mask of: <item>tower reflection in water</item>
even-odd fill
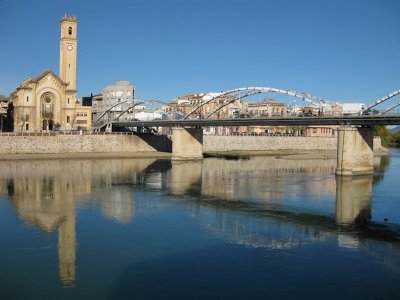
[[[154,160],[71,160],[55,160],[38,162],[26,161],[1,161],[2,172],[0,176],[1,182],[6,182],[6,186],[0,186],[0,195],[6,190],[12,205],[16,210],[20,219],[31,227],[38,228],[46,233],[51,233],[58,229],[58,243],[59,273],[62,284],[66,287],[74,285],[76,274],[76,250],[77,246],[76,233],[76,205],[81,202],[85,202],[94,198],[99,204],[104,216],[121,223],[129,222],[133,217],[134,213],[133,194],[132,189],[113,189],[112,185],[116,182],[124,182],[125,178],[130,178],[130,185],[142,176],[143,172]]]
[[[98,203],[104,216],[119,223],[129,223],[138,211],[138,204],[134,199],[134,191],[136,187],[165,190],[169,193],[168,199],[173,200],[185,199],[185,209],[203,225],[219,236],[235,243],[255,247],[285,249],[334,236],[338,238],[339,244],[345,247],[358,247],[357,238],[336,232],[330,216],[307,213],[292,212],[285,207],[285,199],[297,197],[304,194],[312,195],[315,199],[330,202],[336,198],[336,223],[342,226],[366,223],[370,219],[371,211],[372,176],[352,177],[334,177],[335,160],[321,160],[307,161],[278,159],[273,157],[256,157],[249,160],[235,161],[216,159],[207,159],[202,162],[163,163],[150,159],[79,160],[75,161],[57,160],[43,162],[19,161],[1,163],[3,171],[0,177],[7,180],[7,186],[0,187],[0,195],[5,189],[20,218],[30,225],[46,232],[58,231],[58,249],[60,278],[64,286],[74,286],[76,274],[76,207],[90,200]],[[202,201],[189,201],[194,197],[200,200],[207,200],[207,205],[202,205]],[[281,210],[267,205],[272,203],[281,205]],[[151,209],[142,203],[139,211]]]

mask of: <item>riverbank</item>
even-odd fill
[[[205,158],[210,157],[216,157],[228,159],[247,159],[254,156],[271,156],[280,158],[295,159],[317,159],[336,158],[336,150],[274,150],[272,151],[236,151],[214,152],[205,152],[204,155]]]
[[[272,156],[283,159],[296,160],[302,160],[325,159],[337,159],[337,150],[281,150],[279,151],[243,151],[221,152],[211,152],[203,154],[206,157],[218,157],[228,159],[247,159],[253,156]],[[374,152],[374,156],[384,156],[389,155],[389,150],[385,148],[382,148]]]
[[[104,152],[102,153],[82,153],[42,154],[4,154],[0,156],[0,161],[5,160],[41,160],[64,159],[124,159],[128,158],[133,159],[151,158],[160,159],[171,159],[171,153],[167,152],[137,152],[133,153],[129,152]],[[271,156],[283,159],[295,160],[332,159],[336,159],[337,155],[337,150],[276,150],[272,151],[238,151],[216,152],[204,152],[204,158],[213,157],[229,159],[248,159],[255,156]],[[374,156],[385,156],[389,154],[389,150],[386,151],[382,150],[374,152]]]

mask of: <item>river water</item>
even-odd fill
[[[239,160],[208,158],[202,162],[176,163],[166,160],[144,159],[29,160],[0,162],[0,299],[398,299],[400,292],[400,151],[393,150],[389,157],[374,158],[375,172],[373,176],[334,178],[336,160],[294,160],[260,156]]]

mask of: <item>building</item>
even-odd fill
[[[2,95],[0,95],[0,132],[3,132],[5,122],[6,122],[7,117],[8,99]]]
[[[265,117],[276,116],[285,116],[287,115],[287,111],[288,109],[286,104],[277,102],[276,100],[272,99],[266,99],[259,103],[250,103],[248,106],[248,111],[250,115],[255,116]]]
[[[242,104],[240,100],[235,98],[233,95],[224,95],[217,97],[219,93],[200,93],[198,94],[193,94],[180,96],[177,98],[171,101],[169,109],[182,114],[182,115],[186,115],[193,111],[191,118],[230,118],[234,117],[235,113],[242,110]],[[195,111],[193,110],[203,103],[205,103],[202,107]],[[213,101],[208,101],[215,97],[216,97]]]
[[[238,98],[233,95],[223,95],[219,96],[219,93],[211,93],[204,94],[204,93],[186,95],[180,96],[170,102],[168,106],[163,107],[163,110],[171,117],[177,119],[182,118],[190,113],[189,118],[200,119],[207,118],[224,119],[237,117],[242,111],[246,111],[247,107],[245,102],[241,102]],[[232,132],[232,128],[226,127],[204,127],[204,134],[227,134]]]
[[[333,125],[332,126],[326,125],[325,126],[321,125],[316,125],[314,126],[307,126],[305,131],[305,135],[307,136],[314,137],[333,137],[337,136],[337,130],[339,126]]]
[[[114,85],[107,86],[102,89],[102,94],[93,96],[92,100],[93,110],[93,116],[95,123],[101,122],[101,123],[116,119],[120,115],[126,111],[128,109],[133,106],[135,97],[135,87],[126,80],[117,81]]]
[[[58,129],[65,130],[75,130],[79,127],[83,129],[91,127],[91,112],[89,107],[82,108],[77,101],[76,94],[76,72],[77,50],[77,27],[78,23],[76,17],[66,16],[61,19],[60,57],[59,72],[59,77],[52,70],[47,70],[33,78],[29,78],[21,83],[17,89],[10,96],[10,102],[13,107],[14,131],[37,131]],[[87,118],[85,121],[83,116],[77,116],[83,109],[86,113]]]

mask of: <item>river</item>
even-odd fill
[[[144,159],[25,160],[15,161],[0,161],[0,299],[340,299],[398,299],[400,292],[400,151],[392,150],[389,157],[374,157],[374,176],[334,177],[336,160],[299,160],[262,156],[236,160],[208,158],[201,162],[174,163],[168,160]]]

